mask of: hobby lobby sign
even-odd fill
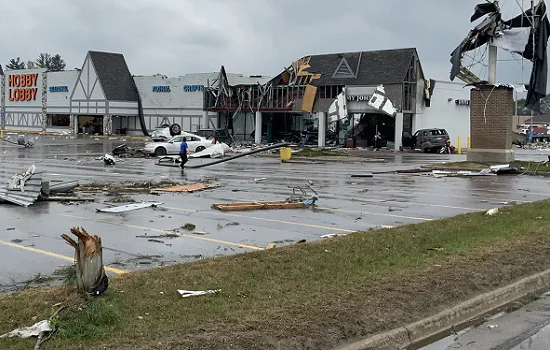
[[[30,74],[15,74],[9,75],[8,80],[8,97],[10,101],[31,101],[36,100],[37,90],[38,90],[37,86],[38,74],[36,73],[32,73]]]

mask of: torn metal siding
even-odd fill
[[[23,188],[23,191],[15,190],[8,190],[5,188],[0,188],[0,200],[8,202],[22,206],[27,207],[31,205],[38,200],[41,193],[42,187],[42,183],[43,179],[40,174],[35,174],[28,180],[27,180]]]

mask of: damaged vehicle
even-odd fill
[[[170,125],[168,124],[164,124],[159,126],[152,132],[151,136],[153,141],[156,142],[161,142],[169,140],[172,136],[180,135],[182,132],[181,126],[178,124],[174,124]]]
[[[413,135],[407,132],[403,132],[402,143],[402,148],[409,148],[413,150],[417,148],[425,153],[430,152],[438,152],[444,148],[447,147],[447,143],[451,141],[446,129],[433,128],[431,129],[423,129],[419,130]]]
[[[181,135],[177,135],[165,142],[157,142],[147,143],[142,151],[143,153],[156,156],[175,155],[179,154],[181,144],[183,141],[184,136],[188,145],[188,150],[191,152],[200,152],[215,144],[215,140],[211,140],[192,134],[186,132],[182,132]]]

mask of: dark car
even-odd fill
[[[223,142],[229,145],[230,145],[234,142],[232,138],[226,130],[220,129],[200,129],[199,131],[195,133],[196,135],[209,139],[215,138],[218,141]]]
[[[432,129],[423,129],[419,130],[413,135],[407,132],[403,132],[402,143],[402,147],[406,148],[410,147],[412,149],[418,148],[425,152],[436,152],[440,150],[446,143],[450,138],[446,130],[444,129],[434,128]]]

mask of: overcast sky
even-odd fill
[[[17,56],[24,60],[34,60],[39,52],[60,53],[67,63],[67,68],[81,67],[87,50],[109,51],[123,53],[133,74],[138,75],[165,74],[169,76],[178,76],[189,73],[218,71],[222,63],[228,72],[251,74],[277,75],[294,60],[309,54],[417,47],[426,76],[436,79],[448,79],[450,53],[466,35],[472,25],[468,22],[475,5],[484,0],[237,0],[58,0],[54,1],[34,0],[2,2],[2,40],[0,62],[4,65]],[[509,83],[528,81],[530,66],[526,65],[522,76],[522,64],[503,52],[499,57],[507,61],[499,62],[499,81]],[[517,2],[528,4],[529,0],[501,0],[504,16],[511,17],[519,13]],[[477,66],[473,72],[486,78],[486,71]]]

